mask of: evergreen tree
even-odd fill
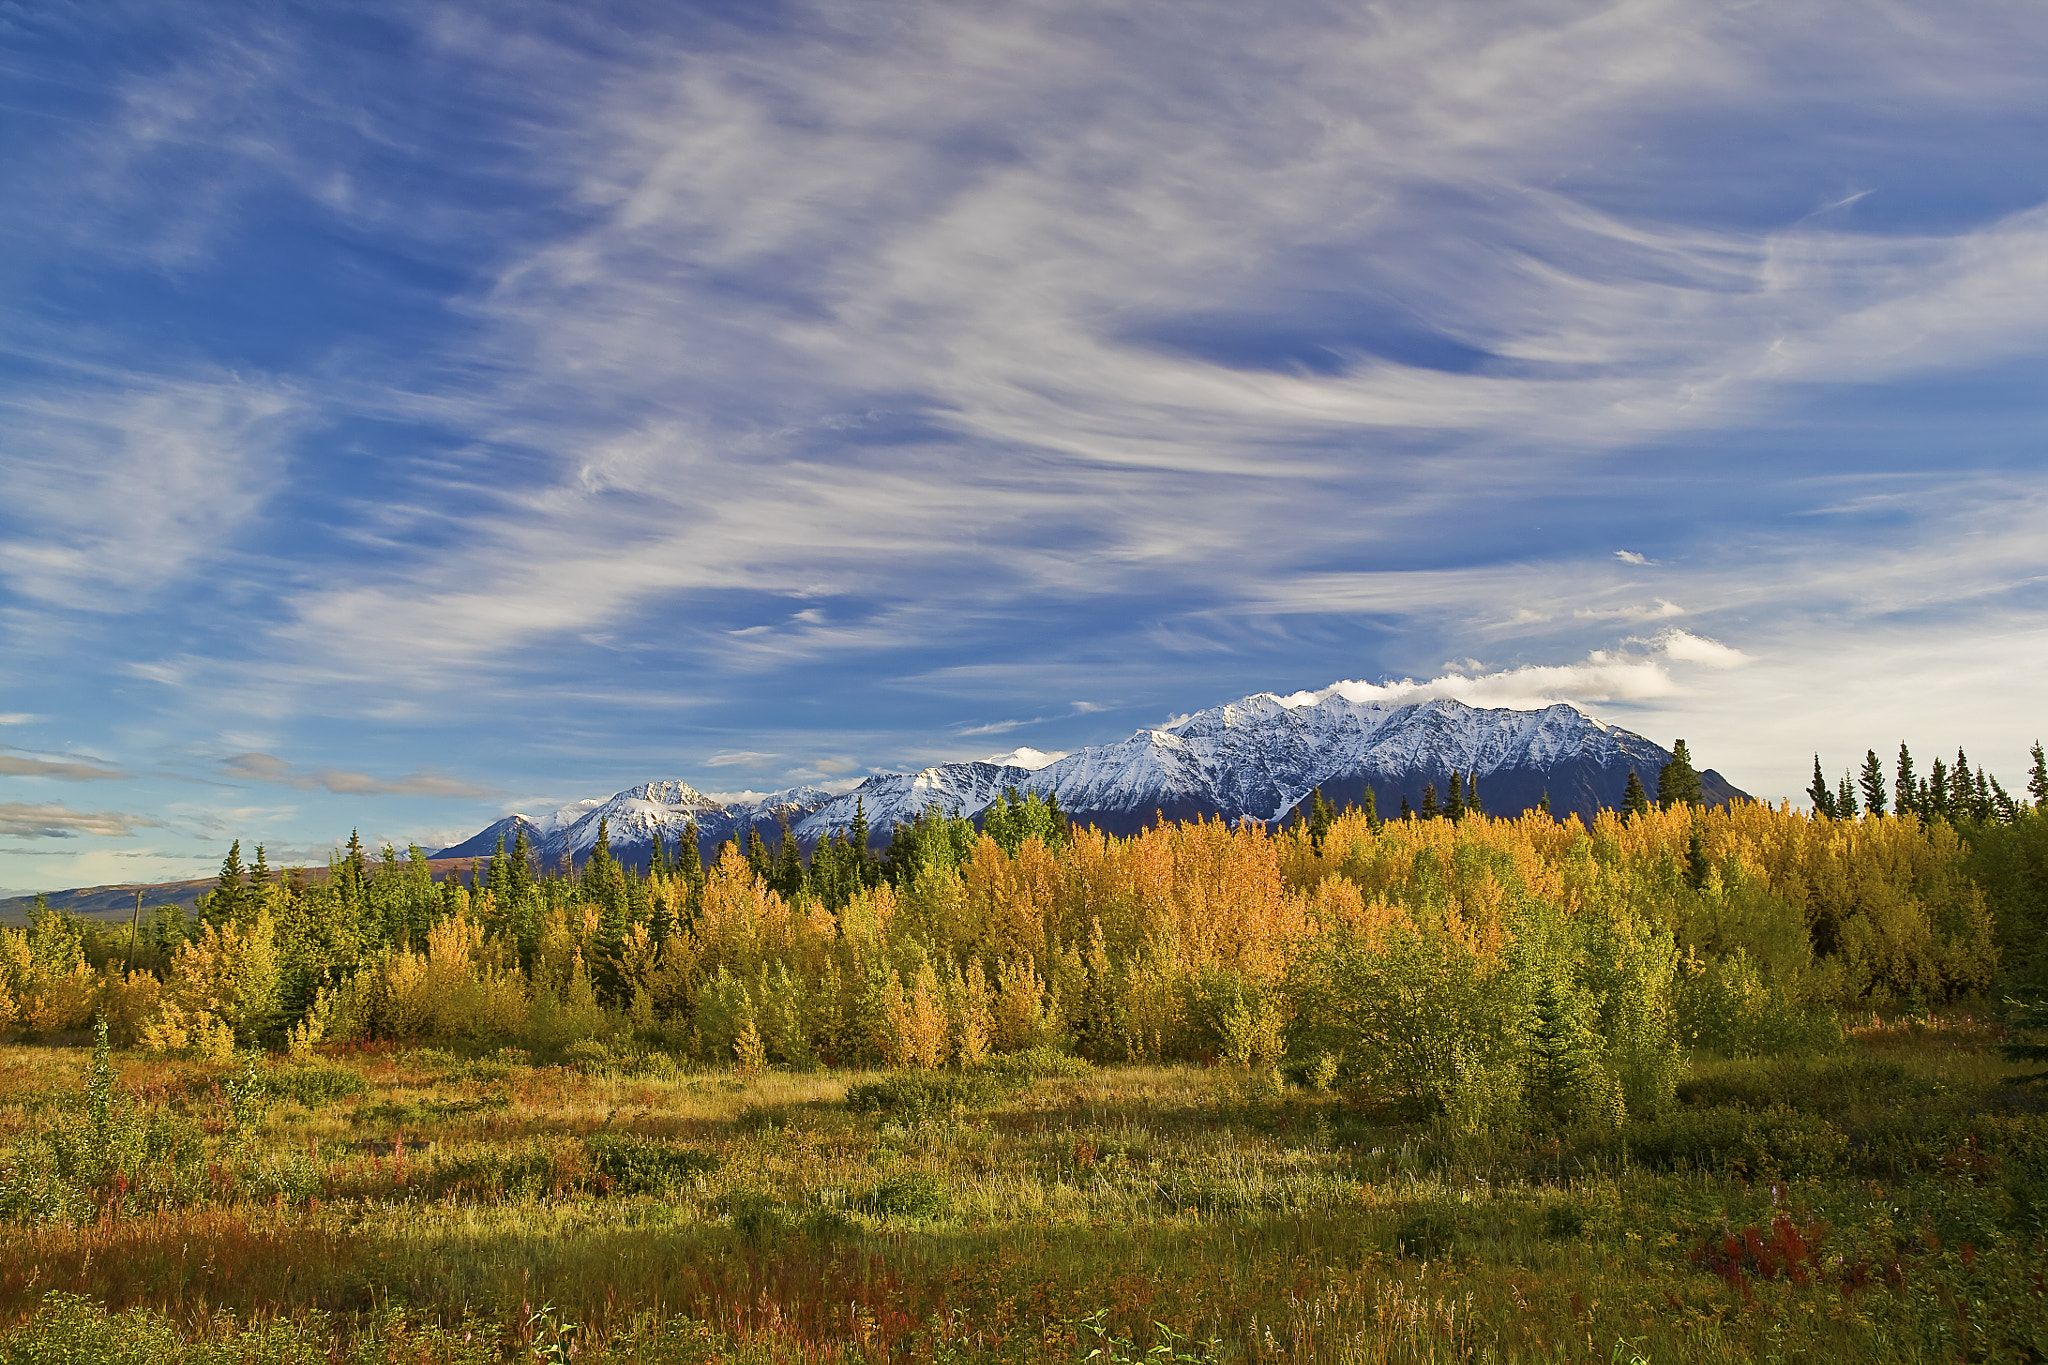
[[[1381,828],[1382,822],[1378,813],[1376,795],[1374,790],[1369,784],[1364,788],[1362,808],[1369,829],[1376,833]]]
[[[1949,774],[1944,760],[1938,757],[1934,761],[1928,778],[1923,787],[1922,818],[1951,819]]]
[[[1897,815],[1924,814],[1918,807],[1918,786],[1912,758],[1906,744],[1902,742],[1899,749],[1896,774],[1894,811]]]
[[[1315,853],[1320,854],[1326,837],[1336,820],[1336,810],[1323,796],[1319,786],[1311,792],[1308,832],[1312,849]]]
[[[1071,840],[1071,824],[1060,807],[1056,790],[1048,790],[1046,797],[1047,819],[1051,834],[1048,846],[1054,848],[1066,848]]]
[[[1963,749],[1958,748],[1956,765],[1950,775],[1950,808],[1954,819],[1961,820],[1973,816],[1975,804],[1975,781],[1970,764]]]
[[[651,843],[649,873],[651,877],[667,878],[671,872],[662,830],[657,826],[651,832]]]
[[[1833,819],[1836,814],[1834,795],[1827,782],[1816,753],[1814,760],[1813,779],[1806,793],[1811,799],[1814,815]]]
[[[1484,811],[1480,800],[1477,770],[1476,766],[1467,776],[1465,797],[1467,813],[1473,815],[1483,815]]]
[[[1886,784],[1880,761],[1873,750],[1868,750],[1859,778],[1859,783],[1864,807],[1872,817],[1880,817],[1886,813]]]
[[[1972,818],[1980,822],[1987,822],[1995,815],[1996,808],[1993,796],[1994,785],[1985,769],[1981,765],[1975,771],[1972,801]]]
[[[235,840],[222,866],[215,889],[201,912],[202,921],[217,924],[235,923],[239,920],[247,898],[244,885],[245,867],[241,858],[239,840]]]
[[[1401,799],[1399,813],[1399,819],[1405,822],[1416,817],[1404,793]]]
[[[750,823],[745,855],[745,859],[750,872],[755,879],[764,883],[771,883],[773,871],[768,852],[757,828]]]
[[[268,887],[272,879],[272,871],[267,862],[265,846],[260,841],[256,848],[255,860],[249,871],[250,886],[260,892]]]
[[[1705,848],[1703,831],[1700,823],[1696,818],[1689,831],[1687,855],[1687,883],[1696,890],[1705,888],[1710,870],[1710,863]]]
[[[1448,778],[1448,794],[1445,806],[1445,815],[1454,822],[1462,820],[1465,814],[1465,802],[1463,790],[1463,773],[1455,768]]]
[[[510,889],[515,900],[522,900],[533,885],[533,854],[528,841],[524,825],[517,826],[508,872]]]
[[[1536,808],[1537,812],[1547,817],[1554,818],[1549,795],[1546,788],[1542,793]]]
[[[1835,797],[1835,809],[1838,817],[1845,820],[1854,820],[1859,813],[1859,804],[1855,789],[1851,782],[1849,774],[1845,771],[1837,786]]]
[[[2032,766],[2029,773],[2028,794],[2037,809],[2048,808],[2048,756],[2044,756],[2043,744],[2037,739],[2031,747]]]
[[[683,883],[689,896],[694,897],[702,888],[705,878],[700,852],[698,828],[692,819],[686,826],[678,843],[674,863],[674,873]]]
[[[805,870],[797,843],[785,819],[780,825],[781,835],[778,853],[774,864],[772,886],[787,900],[793,901],[804,889]]]
[[[1419,813],[1422,820],[1433,820],[1439,818],[1440,812],[1436,788],[1433,782],[1426,784]]]
[[[1630,769],[1622,803],[1622,812],[1625,817],[1629,818],[1648,813],[1650,806],[1648,795],[1636,770]]]
[[[488,864],[487,885],[495,904],[501,907],[508,903],[510,892],[510,867],[503,834],[501,831]]]
[[[873,866],[869,843],[871,832],[869,821],[865,814],[863,799],[857,797],[854,815],[847,832],[847,839],[855,858],[853,869],[856,875],[857,885],[852,890],[871,888],[874,884]]]
[[[1671,760],[1659,768],[1657,804],[1664,809],[1670,809],[1680,804],[1696,806],[1704,805],[1703,788],[1700,778],[1691,761],[1686,743],[1682,738],[1674,742]]]

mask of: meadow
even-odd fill
[[[1663,1117],[1566,1135],[1497,1137],[1389,1114],[1365,1096],[1292,1087],[1254,1095],[1230,1067],[1133,1066],[1096,1068],[1046,1054],[988,1074],[877,1072],[643,1074],[596,1059],[565,1066],[388,1044],[342,1045],[311,1061],[192,1062],[109,1055],[97,1084],[88,1049],[14,1046],[0,1052],[0,1130],[16,1145],[0,1201],[11,1222],[0,1262],[0,1361],[1039,1360],[1479,1361],[2040,1360],[2046,1353],[2047,1117],[2038,1091],[2013,1086],[1984,1026],[1957,1015],[1868,1023],[1829,1053],[1776,1061],[1699,1058]]]
[[[601,850],[577,876],[538,877],[516,849],[461,886],[399,856],[339,859],[324,886],[229,865],[197,925],[160,915],[125,935],[53,913],[1,936],[0,1361],[409,1361],[2042,1361],[2048,1352],[2048,1088],[2001,1048],[2033,1036],[2022,1000],[2048,982],[2048,809],[1829,817],[1755,805],[1707,810],[1681,801],[1583,821],[1540,814],[1392,820],[1323,808],[1287,831],[1194,822],[1113,840],[1017,801],[977,827],[936,817],[900,830],[886,860],[847,840],[802,861],[758,848],[623,869]]]

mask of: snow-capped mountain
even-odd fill
[[[949,815],[976,816],[1009,788],[1056,797],[1071,819],[1121,835],[1164,819],[1284,820],[1315,788],[1341,807],[1372,789],[1383,814],[1394,815],[1403,799],[1419,808],[1426,784],[1446,795],[1450,773],[1478,774],[1480,798],[1488,812],[1512,815],[1547,797],[1559,815],[1620,805],[1631,769],[1651,791],[1670,752],[1649,740],[1560,704],[1537,710],[1477,709],[1449,699],[1398,705],[1350,700],[1334,688],[1319,693],[1259,694],[1138,732],[1119,743],[1057,756],[1026,748],[985,760],[936,765],[914,774],[880,774],[837,796],[805,786],[745,803],[719,804],[680,781],[648,783],[601,801],[581,801],[539,818],[512,815],[436,857],[488,853],[502,831],[510,843],[521,821],[545,865],[586,858],[602,818],[620,858],[644,863],[656,829],[672,840],[695,821],[704,853],[757,827],[772,845],[784,821],[805,848],[851,827],[858,803],[876,843],[886,843],[892,826],[935,806]],[[1701,773],[1705,797],[1712,803],[1745,797],[1716,772]]]

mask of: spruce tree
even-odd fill
[[[1687,854],[1687,883],[1697,890],[1705,887],[1710,870],[1710,863],[1705,848],[1703,831],[1700,821],[1696,818],[1690,827]]]
[[[1622,812],[1625,818],[1633,818],[1637,816],[1647,814],[1650,809],[1650,802],[1646,791],[1636,770],[1632,768],[1629,773],[1622,803]]]
[[[1401,799],[1399,813],[1399,819],[1405,822],[1416,817],[1404,793]]]
[[[768,852],[757,827],[750,823],[745,855],[746,862],[750,872],[755,879],[766,884],[772,882],[773,870]]]
[[[1975,780],[1971,766],[1963,749],[1958,747],[1956,767],[1950,773],[1950,807],[1954,819],[1961,820],[1973,816],[1975,805]]]
[[[509,898],[510,886],[510,869],[504,837],[501,831],[489,861],[487,884],[496,905],[503,906]]]
[[[1311,792],[1308,832],[1312,850],[1320,856],[1326,836],[1335,823],[1336,815],[1335,808],[1323,797],[1319,785]]]
[[[1950,784],[1948,771],[1944,760],[1938,757],[1933,762],[1929,776],[1923,786],[1922,814],[1924,818],[1950,820]]]
[[[1375,790],[1369,784],[1364,788],[1362,808],[1369,829],[1377,834],[1382,824],[1378,811]]]
[[[1859,783],[1864,807],[1871,816],[1880,817],[1886,813],[1886,784],[1880,760],[1873,750],[1868,750],[1859,778]]]
[[[1814,759],[1813,778],[1805,793],[1811,801],[1814,814],[1818,817],[1833,818],[1835,814],[1834,795],[1827,783],[1817,753]]]
[[[533,885],[533,856],[523,824],[517,828],[508,872],[510,889],[515,900],[522,899]]]
[[[793,900],[804,890],[805,870],[796,841],[786,821],[780,823],[781,837],[774,865],[772,886],[787,900]]]
[[[1554,818],[1548,792],[1546,788],[1542,793],[1536,808],[1537,812],[1546,817]]]
[[[250,887],[260,890],[268,887],[272,878],[272,872],[267,862],[265,846],[260,841],[256,848],[255,860],[249,870]]]
[[[1858,799],[1849,774],[1845,771],[1837,786],[1835,796],[1835,809],[1838,817],[1845,820],[1854,820],[1859,813]]]
[[[1674,742],[1671,760],[1660,767],[1658,779],[1658,805],[1667,810],[1680,805],[1700,806],[1704,804],[1702,783],[1691,761],[1686,743],[1682,738]]]
[[[1476,767],[1467,776],[1465,797],[1467,813],[1475,816],[1484,814],[1479,794],[1478,774]]]
[[[1465,803],[1463,791],[1463,773],[1453,768],[1448,780],[1448,794],[1445,806],[1445,815],[1454,822],[1461,821],[1465,814]]]
[[[2037,739],[2031,747],[2032,766],[2029,773],[2028,794],[2037,809],[2048,808],[2048,756],[2044,756],[2043,744]]]
[[[1918,807],[1918,786],[1912,758],[1906,744],[1901,741],[1897,763],[1894,811],[1899,817],[1909,814],[1925,814]]]
[[[207,903],[203,918],[215,924],[235,923],[238,919],[245,900],[244,875],[246,870],[242,861],[238,838],[233,843],[221,869],[214,892]]]
[[[855,889],[865,889],[873,886],[872,861],[868,845],[871,835],[870,824],[865,814],[863,799],[857,797],[854,815],[848,829],[848,840],[856,859],[854,866],[858,884]]]
[[[1440,813],[1436,788],[1433,782],[1425,785],[1420,812],[1420,818],[1426,820],[1433,820],[1439,818]]]

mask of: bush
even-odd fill
[[[592,1169],[609,1182],[612,1192],[627,1195],[671,1193],[696,1177],[714,1171],[720,1163],[715,1155],[659,1138],[628,1133],[598,1133],[585,1141]]]
[[[993,1056],[988,1061],[986,1069],[994,1074],[1024,1079],[1077,1079],[1093,1074],[1095,1067],[1086,1060],[1053,1047],[1040,1045],[1011,1053]]]
[[[861,1209],[879,1216],[921,1219],[943,1218],[953,1210],[951,1196],[945,1185],[933,1175],[913,1171],[894,1176],[875,1186],[860,1202]]]
[[[265,1092],[273,1099],[294,1101],[310,1109],[367,1093],[368,1086],[363,1076],[352,1068],[331,1064],[311,1063],[276,1067],[263,1074],[261,1083]]]
[[[849,1087],[845,1101],[850,1112],[882,1114],[912,1122],[973,1110],[991,1108],[1003,1102],[1014,1089],[1008,1078],[987,1072],[963,1074],[924,1072],[901,1074]]]
[[[1699,1168],[1703,1170],[1777,1176],[1820,1176],[1839,1169],[1848,1151],[1847,1137],[1828,1120],[1780,1104],[1760,1111],[1731,1107],[1678,1111],[1664,1118],[1630,1124],[1620,1132],[1620,1141],[1632,1158],[1647,1165],[1669,1169]]]

